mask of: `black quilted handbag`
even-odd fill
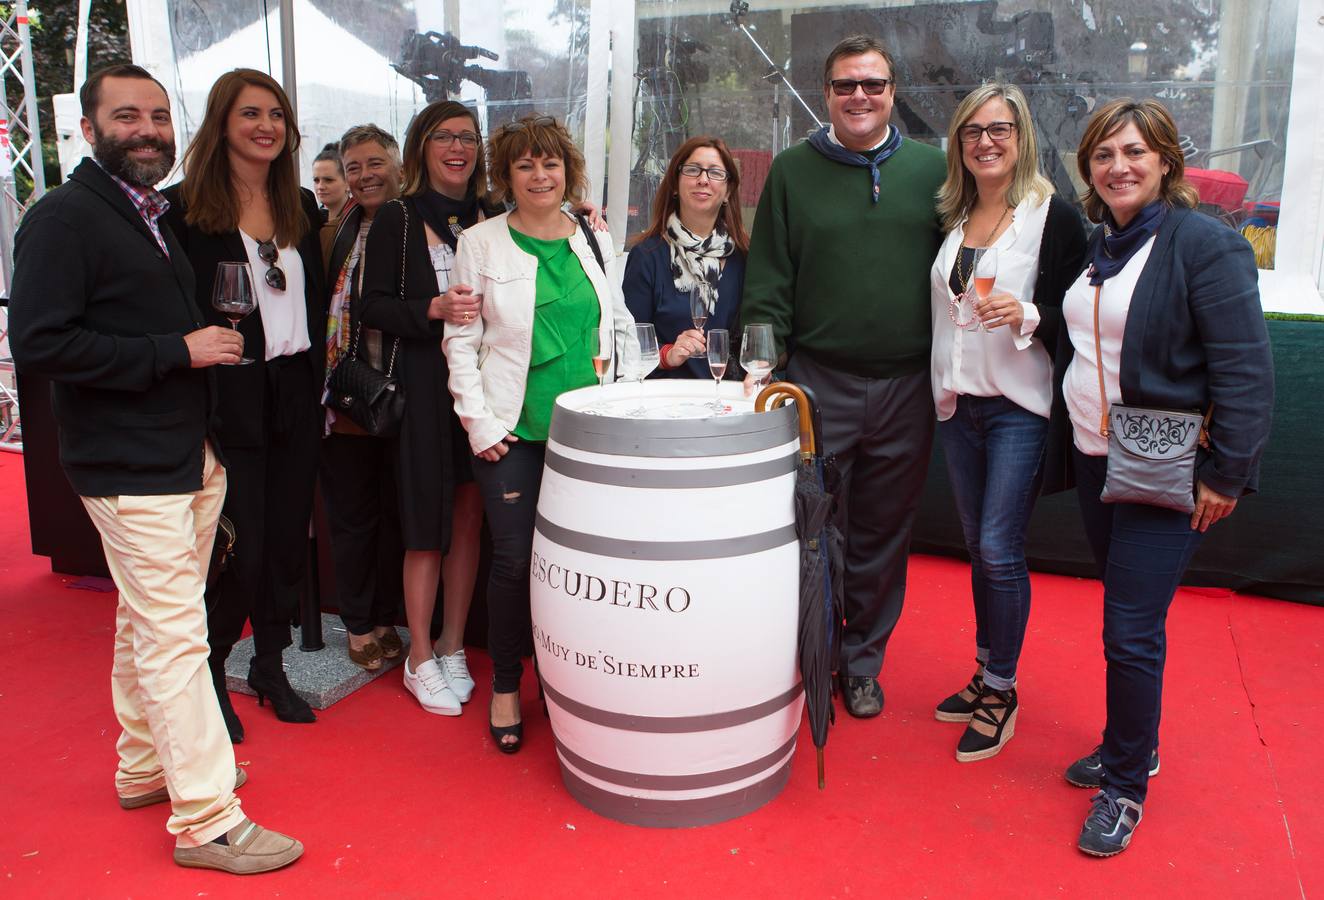
[[[379,371],[358,356],[359,341],[362,333],[362,322],[357,322],[349,351],[336,365],[328,379],[326,405],[346,416],[370,435],[389,438],[399,433],[405,410],[405,397],[403,389],[393,372],[400,341],[398,337],[393,341],[386,371]],[[404,300],[405,251],[410,217],[404,204],[400,204],[404,217],[404,233],[402,237],[399,295]]]

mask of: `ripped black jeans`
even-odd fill
[[[529,573],[536,512],[546,446],[543,442],[520,441],[509,445],[509,450],[497,463],[474,459],[473,474],[483,497],[485,513],[493,544],[493,555],[486,593],[488,612],[488,647],[494,670],[494,693],[509,693],[518,691],[523,671],[522,654],[530,639],[531,626],[529,588]]]

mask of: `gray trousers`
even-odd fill
[[[914,375],[895,378],[867,378],[836,371],[798,352],[788,362],[787,379],[807,386],[814,392],[822,413],[824,451],[834,454],[842,477],[837,521],[846,539],[844,585],[845,623],[839,657],[839,674],[854,676],[876,676],[881,670],[887,641],[896,625],[903,606],[911,531],[930,459],[935,416],[928,369]]]

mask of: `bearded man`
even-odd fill
[[[115,780],[119,803],[126,810],[170,803],[167,829],[176,839],[174,858],[179,865],[248,874],[286,866],[302,854],[301,843],[248,821],[233,790],[242,782],[210,677],[203,591],[227,476],[212,439],[215,386],[211,366],[238,363],[244,346],[239,332],[205,324],[194,296],[194,273],[180,244],[160,218],[168,204],[154,187],[174,166],[175,148],[169,100],[164,87],[138,66],[116,65],[92,74],[81,89],[82,129],[96,157],[82,162],[66,183],[47,194],[25,216],[16,238],[9,338],[20,375],[31,373],[50,378],[62,466],[101,536],[107,562],[119,592],[111,692],[121,731]]]

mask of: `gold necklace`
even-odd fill
[[[967,291],[970,277],[972,277],[975,266],[976,253],[971,255],[970,267],[968,272],[962,273],[962,254],[959,250],[964,249],[964,245],[958,249],[958,257],[956,263],[957,277],[961,287],[962,296]],[[994,226],[987,235],[983,243],[983,248],[990,246],[994,236],[999,230],[1012,207],[1004,205],[1004,210]],[[976,250],[980,248],[969,248]]]

